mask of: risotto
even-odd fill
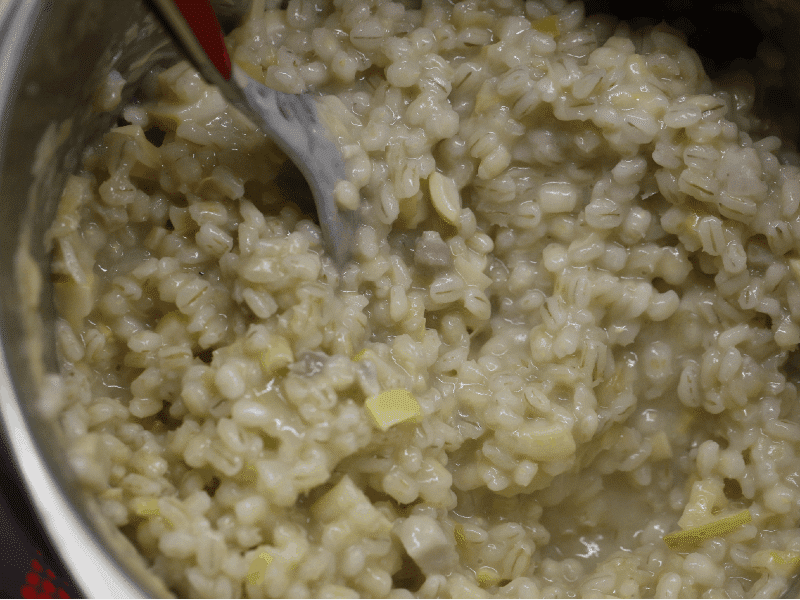
[[[695,52],[665,26],[637,32],[559,0],[425,0],[421,9],[381,0],[255,1],[242,26],[227,37],[233,60],[250,75],[283,92],[319,94],[320,110],[346,161],[347,180],[336,185],[337,202],[362,214],[351,261],[340,271],[325,251],[319,228],[301,207],[307,200],[279,149],[237,113],[184,62],[152,74],[117,126],[85,154],[82,170],[68,179],[51,233],[62,385],[45,408],[63,431],[70,463],[107,518],[132,540],[157,576],[179,595],[207,597],[603,597],[766,597],[781,594],[800,561],[800,407],[785,367],[800,339],[800,171],[797,158],[752,115],[753,87],[712,84]],[[125,81],[113,75],[97,106],[112,108]]]

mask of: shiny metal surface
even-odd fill
[[[0,363],[0,442],[9,446],[45,526],[73,578],[87,597],[163,597],[170,593],[149,574],[145,564],[117,530],[103,523],[92,500],[82,494],[69,474],[58,439],[35,409],[47,373],[56,371],[52,322],[54,313],[48,280],[49,256],[41,240],[50,223],[66,174],[77,169],[81,150],[114,122],[115,114],[97,114],[92,108],[92,93],[111,67],[119,71],[129,82],[124,92],[130,98],[143,74],[153,65],[175,61],[176,52],[141,0],[0,0],[0,222],[4,223],[0,244],[0,336],[3,351]],[[797,97],[800,78],[800,56],[797,33],[800,29],[800,4],[795,0],[755,0],[743,3],[747,12],[763,27],[769,27],[788,55],[787,80]],[[21,295],[15,276],[15,255],[21,239],[30,241],[30,254],[43,282],[40,299]],[[248,0],[220,0],[214,4],[224,26],[229,29],[248,6]],[[50,153],[37,153],[37,147],[50,124],[72,123]],[[784,597],[798,597],[800,580],[796,580]],[[604,10],[609,2],[586,2]],[[57,140],[58,127],[50,130]]]
[[[227,79],[220,73],[173,0],[150,0],[152,5],[192,63],[206,80],[217,87],[226,99],[280,147],[301,172],[311,189],[326,248],[341,270],[351,255],[359,212],[351,210],[340,210],[334,198],[334,187],[337,181],[346,178],[343,158],[319,118],[315,98],[308,94],[289,94],[271,89],[256,81],[234,64],[231,77]]]
[[[47,532],[71,576],[87,597],[165,597],[171,594],[152,574],[128,540],[115,528],[105,522],[96,503],[80,491],[67,467],[62,447],[52,429],[35,408],[48,374],[56,371],[53,335],[53,302],[49,283],[49,253],[42,240],[54,213],[66,175],[77,168],[82,150],[112,125],[117,115],[95,112],[92,95],[111,69],[117,69],[129,83],[123,93],[129,101],[143,75],[157,63],[171,64],[180,58],[165,33],[140,0],[7,0],[0,4],[0,207],[3,234],[0,238],[0,336],[4,355],[0,363],[0,442],[9,448]],[[19,293],[15,255],[21,242],[27,243],[35,269],[29,275],[39,274],[42,295]],[[226,10],[247,8],[241,3],[226,2]],[[53,143],[49,147],[38,144],[47,133]]]

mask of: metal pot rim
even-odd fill
[[[6,356],[8,349],[7,339],[0,347],[0,442],[4,442],[14,460],[14,466],[25,486],[29,497],[43,527],[72,580],[86,597],[142,598],[147,596],[109,553],[97,534],[91,529],[62,489],[35,438],[19,402],[12,380]],[[41,0],[11,0],[0,4],[0,72],[0,115],[8,115],[17,97],[17,89],[27,61],[28,55],[40,34],[48,11],[52,4]],[[0,159],[8,153],[8,119],[2,119],[0,126]]]

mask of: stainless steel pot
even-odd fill
[[[74,581],[87,597],[120,597],[167,596],[171,594],[152,574],[128,540],[115,528],[104,521],[94,499],[81,492],[67,466],[58,437],[37,408],[49,382],[47,374],[56,372],[53,329],[54,311],[49,283],[49,256],[42,241],[49,226],[67,173],[77,169],[83,148],[111,126],[117,116],[94,111],[92,99],[95,89],[112,68],[127,80],[119,110],[131,98],[145,73],[159,63],[171,63],[179,56],[142,0],[0,0],[0,221],[4,227],[0,243],[0,334],[3,352],[0,361],[0,440],[10,448],[41,520]],[[800,5],[797,0],[753,0],[742,3],[740,9],[788,51],[786,78],[790,88],[800,80],[800,49],[797,45]],[[231,25],[246,9],[249,0],[220,0],[214,3],[223,25]],[[613,0],[588,1],[588,9],[615,10]],[[664,0],[663,5],[672,9],[692,6],[690,0]],[[641,7],[657,17],[657,7]],[[800,588],[793,586],[787,597],[793,597]]]
[[[83,148],[112,125],[117,116],[95,111],[92,96],[111,68],[116,70],[128,81],[121,106],[131,98],[145,72],[159,63],[171,63],[180,58],[161,27],[141,0],[0,0],[0,137],[3,143],[0,155],[0,222],[5,223],[0,243],[0,329],[4,360],[0,361],[0,415],[3,425],[2,442],[9,448],[45,528],[71,576],[87,597],[163,597],[171,594],[152,574],[128,540],[103,518],[95,501],[80,491],[66,463],[58,437],[36,406],[47,384],[47,374],[56,372],[53,330],[54,309],[49,284],[48,252],[41,241],[55,210],[66,174],[78,166]],[[222,23],[245,11],[245,2],[230,0],[215,5]],[[21,291],[17,284],[21,278],[40,290]],[[28,261],[16,259],[20,245],[29,249]]]

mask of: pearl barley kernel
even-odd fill
[[[429,177],[429,186],[432,202],[437,212],[449,223],[456,224],[461,212],[461,199],[460,194],[453,179],[438,172],[433,172]]]
[[[539,192],[539,201],[542,211],[546,213],[558,213],[569,212],[575,209],[577,201],[577,191],[574,185],[568,182],[549,182],[542,185]]]
[[[355,210],[359,207],[360,201],[360,195],[358,190],[352,182],[345,180],[340,180],[335,184],[334,193],[334,197],[338,207],[343,210]]]

